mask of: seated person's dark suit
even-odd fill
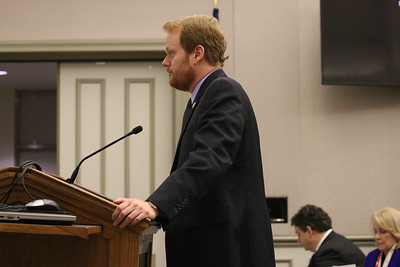
[[[365,262],[365,256],[362,251],[349,240],[343,236],[332,231],[326,238],[323,242],[319,248],[314,254],[310,260],[309,267],[333,267],[331,266],[336,265],[357,264],[355,265],[363,267]]]

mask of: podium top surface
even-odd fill
[[[122,230],[117,227],[113,226],[111,216],[117,205],[108,198],[81,186],[76,184],[70,184],[66,182],[66,179],[34,169],[28,169],[24,176],[24,182],[30,193],[36,198],[45,198],[54,200],[59,204],[62,210],[67,211],[77,216],[76,224],[87,225],[96,225],[102,227],[102,235],[106,238],[110,239],[117,235],[122,231],[133,231],[141,235],[146,229],[153,228],[160,228],[156,223],[145,221],[145,220],[133,226],[129,226],[126,230]],[[0,195],[3,195],[13,183],[14,177],[18,169],[17,167],[0,168]],[[31,200],[24,190],[22,184],[17,184],[10,195],[9,203],[17,202],[26,203]]]

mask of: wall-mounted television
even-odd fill
[[[287,223],[288,221],[288,198],[286,197],[266,197],[266,201],[270,218],[271,223]]]
[[[400,0],[320,0],[321,51],[322,65],[322,84],[345,85],[387,85],[400,86]]]

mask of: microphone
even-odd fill
[[[67,183],[72,184],[74,183],[78,174],[80,166],[85,160],[91,157],[105,149],[119,141],[133,134],[137,134],[141,132],[143,129],[143,127],[139,125],[134,128],[130,132],[118,139],[112,142],[96,151],[82,159],[78,165],[73,172],[70,178],[66,180]]]

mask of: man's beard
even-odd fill
[[[179,70],[173,72],[172,76],[169,81],[170,86],[177,89],[181,91],[188,91],[190,88],[195,77],[195,71],[189,64],[188,56],[185,61],[182,64]]]

